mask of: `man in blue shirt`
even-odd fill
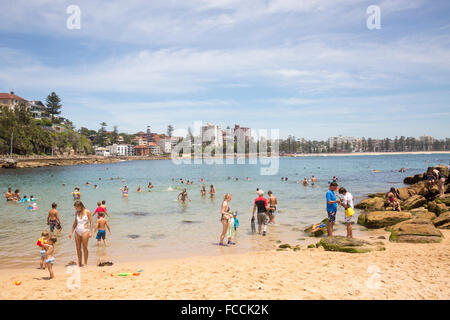
[[[328,236],[333,236],[333,228],[335,221],[337,209],[337,205],[340,201],[336,199],[335,193],[333,193],[337,190],[338,184],[335,182],[331,182],[329,186],[329,189],[326,194],[327,209],[328,217],[328,222],[327,226]]]

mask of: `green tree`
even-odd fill
[[[169,124],[167,128],[167,135],[170,137],[172,137],[173,131],[174,131],[174,127],[173,126]]]
[[[61,100],[58,95],[54,92],[51,93],[51,94],[47,96],[46,101],[46,106],[47,112],[51,115],[52,121],[54,121],[54,117],[55,115],[59,115],[61,112],[60,110],[62,106],[61,101]]]

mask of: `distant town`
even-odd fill
[[[256,142],[251,128],[235,124],[222,129],[218,124],[207,123],[199,129],[200,146],[196,145],[197,140],[189,128],[186,136],[173,136],[174,127],[169,124],[165,133],[152,132],[150,125],[142,131],[131,134],[119,131],[117,126],[113,126],[113,130],[107,130],[107,124],[103,122],[98,130],[94,130],[82,127],[77,131],[71,121],[60,116],[62,106],[60,98],[53,91],[47,98],[45,103],[39,100],[27,100],[17,95],[12,91],[8,93],[0,93],[0,119],[2,126],[0,133],[0,154],[39,154],[43,155],[74,154],[94,155],[105,157],[145,157],[170,155],[174,147],[182,140],[188,141],[190,148],[211,146],[225,150],[226,142],[234,141],[234,151],[237,152],[236,142],[243,141],[246,145],[246,152],[248,152],[248,143]],[[279,147],[279,155],[326,153],[396,152],[441,151],[450,151],[450,138],[436,139],[428,135],[424,135],[418,138],[399,136],[401,137],[378,139],[337,135],[330,137],[324,141],[309,140],[290,136],[286,139],[268,140],[269,149],[276,141]],[[28,145],[22,140],[31,141]],[[26,133],[28,127],[30,133]]]

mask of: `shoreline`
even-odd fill
[[[152,160],[171,160],[171,156],[158,156],[146,157],[140,156],[118,157],[87,156],[85,157],[63,157],[65,158],[58,157],[26,158],[18,160],[15,167],[7,168],[7,157],[0,158],[0,169],[13,169],[34,168],[52,166],[67,166],[76,165],[95,164],[114,163],[128,161],[134,161],[143,160],[147,161]],[[396,155],[430,155],[437,154],[450,155],[450,151],[420,151],[416,152],[384,152],[338,153],[326,153],[292,154],[283,154],[278,156],[281,158],[291,158],[314,157],[331,157],[335,156],[339,157],[350,156],[373,156]],[[243,157],[236,154],[231,157],[211,157],[200,157],[201,159],[240,158]],[[199,159],[199,157],[183,157],[177,160],[190,160]],[[260,156],[247,154],[244,158],[257,158]]]
[[[1,299],[134,299],[259,299],[263,300],[276,299],[450,299],[450,288],[448,284],[450,277],[450,230],[443,230],[445,238],[439,244],[420,244],[394,243],[384,239],[386,251],[355,254],[325,251],[321,248],[303,248],[299,251],[262,251],[216,256],[194,256],[183,258],[117,263],[110,267],[87,266],[80,269],[80,288],[69,290],[67,286],[72,276],[64,266],[58,264],[58,258],[54,269],[56,279],[47,280],[48,272],[34,268],[22,269],[1,269]],[[135,272],[142,270],[139,276],[111,276],[110,273]],[[23,281],[19,287],[13,283],[17,280]],[[389,233],[380,230],[380,235]]]

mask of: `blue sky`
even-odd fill
[[[192,125],[194,121],[213,122],[225,127],[236,123],[254,128],[279,129],[283,138],[289,134],[310,139],[323,139],[336,134],[371,137],[417,136],[428,134],[440,138],[449,136],[450,100],[450,1],[441,0],[371,0],[217,0],[151,1],[137,0],[119,1],[1,0],[0,8],[0,93],[12,90],[28,100],[43,100],[53,90],[63,99],[63,115],[73,121],[76,127],[98,128],[100,122],[105,121],[109,126],[118,125],[120,131],[135,132],[151,126],[153,131],[164,132],[169,123],[180,129]],[[381,30],[369,30],[366,26],[368,5],[378,5],[381,10]],[[81,29],[68,30],[66,8],[73,3],[81,8]]]

